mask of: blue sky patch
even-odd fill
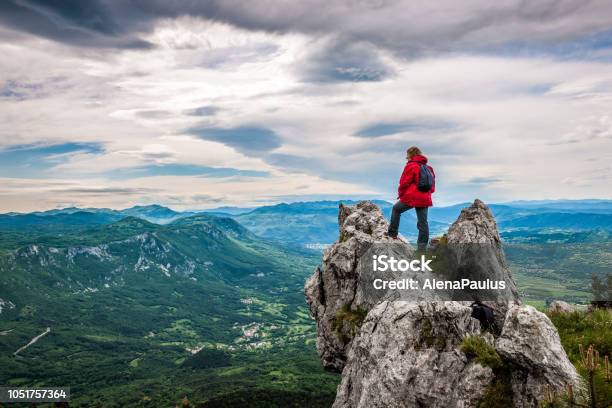
[[[45,175],[43,173],[56,166],[66,162],[71,154],[85,153],[92,154],[100,154],[104,152],[104,148],[99,143],[61,143],[63,144],[43,145],[19,145],[13,146],[0,150],[0,176],[6,177],[25,178],[39,178]]]

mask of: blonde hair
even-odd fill
[[[418,155],[422,155],[422,154],[421,150],[417,147],[416,146],[412,146],[407,149],[407,155],[408,159],[412,159],[414,156]]]

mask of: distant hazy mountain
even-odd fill
[[[132,216],[144,219],[151,222],[161,224],[166,224],[180,218],[187,217],[196,214],[195,212],[178,212],[166,207],[159,205],[148,205],[144,206],[135,206],[125,209],[119,211],[119,213],[128,216]]]
[[[571,210],[583,212],[595,212],[597,211],[612,212],[612,200],[602,199],[583,199],[581,200],[546,200],[516,201],[505,203],[503,203],[509,206],[519,208],[543,208],[561,210]]]
[[[341,202],[347,205],[354,205],[357,201],[348,200],[344,201],[325,201],[286,203],[270,206],[261,207],[247,213],[237,215],[232,217],[258,235],[279,241],[303,245],[316,244],[328,244],[336,240],[338,236],[338,207]],[[410,238],[416,237],[416,216],[412,210],[403,215],[400,230],[402,234]],[[434,234],[446,229],[447,223],[430,220],[430,228]],[[385,201],[374,201],[382,210],[386,217],[390,217],[392,204]]]
[[[315,202],[303,202],[261,207],[249,212],[233,216],[238,221],[258,235],[272,239],[300,244],[319,243],[332,243],[337,237],[337,216],[339,201],[319,201]],[[493,204],[489,206],[502,230],[519,227],[537,230],[544,228],[554,228],[571,230],[584,229],[606,230],[611,229],[612,206],[609,211],[610,215],[600,214],[604,207],[603,203],[595,214],[580,215],[573,209],[564,213],[557,209],[542,207],[539,202],[537,205],[516,207],[503,204]],[[445,207],[433,207],[429,209],[430,232],[432,236],[444,233],[450,223],[457,219],[462,209],[468,206],[468,202]],[[416,225],[416,217],[414,211],[407,211],[402,217],[400,232],[410,239],[415,239],[417,234]],[[384,201],[375,201],[381,208],[386,217],[390,218],[392,203]],[[593,200],[586,200],[584,207],[593,206]],[[342,201],[351,206],[356,201]],[[578,208],[579,202],[572,202],[573,207]]]
[[[186,217],[196,214],[192,212],[178,212],[159,205],[150,205],[146,206],[136,206],[122,210],[114,210],[106,208],[90,208],[80,209],[74,207],[22,214],[18,213],[0,214],[0,231],[19,231],[37,234],[77,231],[89,229],[96,226],[109,224],[120,220],[126,217],[131,216],[146,220],[158,224],[166,224],[180,218]]]
[[[533,214],[504,221],[500,223],[503,229],[514,228],[545,229],[573,230],[579,231],[588,230],[612,230],[612,214],[587,213],[577,212],[572,213],[550,212],[545,213]]]
[[[236,215],[245,213],[251,211],[255,209],[254,207],[245,207],[225,206],[209,209],[201,210],[200,212],[219,214],[230,215]]]
[[[33,212],[29,214],[32,214],[42,216],[56,215],[61,214],[72,214],[78,212],[103,213],[114,214],[118,214],[118,211],[107,208],[89,208],[67,207],[60,209],[55,209],[44,211]],[[13,213],[14,215],[19,213]]]
[[[17,231],[38,234],[49,232],[55,233],[80,230],[89,228],[100,225],[105,225],[119,220],[124,217],[123,215],[112,211],[108,212],[95,212],[85,211],[63,212],[59,211],[48,215],[32,213],[33,214],[16,214],[12,215],[0,214],[0,231]]]
[[[329,244],[337,238],[337,212],[340,201],[311,201],[258,207],[254,209],[237,207],[222,207],[201,211],[212,216],[231,217],[259,236],[290,244]],[[573,230],[611,230],[612,200],[560,200],[556,201],[518,201],[510,203],[489,205],[502,231],[519,228],[537,230],[548,229]],[[34,234],[79,231],[115,222],[127,216],[137,217],[158,224],[167,224],[181,218],[193,216],[197,211],[179,212],[160,205],[147,205],[118,210],[89,208],[85,209],[70,208],[25,214],[12,213],[0,215],[0,231],[27,231]],[[429,208],[429,216],[431,235],[443,234],[449,224],[457,218],[460,212],[469,203],[463,203],[450,206]],[[415,211],[409,211],[403,215],[400,232],[411,240],[417,237]],[[390,217],[392,203],[384,201],[375,201],[381,208],[386,217]],[[343,202],[350,206],[357,201],[348,200]]]

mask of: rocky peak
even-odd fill
[[[489,208],[480,200],[476,199],[470,207],[463,208],[458,218],[451,226],[448,231],[447,236],[449,243],[464,244],[488,244],[499,245],[501,242],[494,217]]]
[[[558,333],[546,315],[518,302],[492,304],[500,330],[493,334],[483,331],[478,320],[473,318],[470,302],[415,302],[382,300],[376,304],[367,304],[360,295],[360,257],[373,245],[393,242],[385,236],[388,224],[379,208],[371,202],[361,202],[354,206],[339,206],[339,240],[324,252],[322,263],[306,283],[305,289],[306,299],[317,325],[317,349],[325,369],[343,373],[333,407],[471,407],[502,389],[506,395],[500,406],[537,407],[548,387],[559,391],[569,384],[579,387],[578,376],[561,346]],[[450,244],[466,244],[468,249],[456,251],[457,262],[476,276],[506,279],[513,284],[510,270],[506,264],[494,217],[483,201],[478,200],[464,210],[449,229],[445,241]],[[495,363],[483,362],[468,349],[465,342],[471,342],[495,357]],[[484,252],[474,252],[469,249],[472,244],[484,245]]]
[[[340,237],[339,241],[345,241],[354,238],[363,241],[371,242],[376,241],[389,240],[386,236],[388,225],[379,207],[373,203],[368,201],[362,201],[354,206],[346,206],[340,203],[338,218]]]
[[[339,327],[336,316],[344,309],[347,315],[358,314],[361,309],[370,305],[362,305],[355,301],[359,277],[357,268],[360,257],[373,243],[392,242],[386,235],[388,224],[379,207],[369,201],[363,201],[354,206],[339,205],[339,240],[323,252],[322,266],[317,268],[306,284],[305,291],[311,312],[316,319],[318,332],[317,348],[325,368],[332,371],[340,372],[344,367],[353,329],[350,325]]]
[[[450,226],[446,235],[446,241],[454,256],[459,269],[460,277],[467,275],[474,280],[504,280],[508,286],[508,293],[512,299],[518,301],[519,297],[518,291],[510,269],[506,261],[495,219],[489,208],[481,200],[477,199],[471,205],[463,209],[455,222]],[[491,307],[495,309],[497,324],[500,328],[503,324],[503,319],[508,309],[508,302],[485,302]],[[479,299],[479,293],[472,293],[473,299]]]

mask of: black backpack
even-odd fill
[[[478,301],[471,304],[472,309],[471,316],[479,321],[482,328],[486,330],[494,331],[498,330],[495,321],[495,317],[493,309],[486,305]]]
[[[422,192],[427,192],[431,190],[433,186],[434,182],[434,176],[432,172],[426,164],[419,163],[417,162],[420,168],[419,177],[417,187],[418,190]]]

